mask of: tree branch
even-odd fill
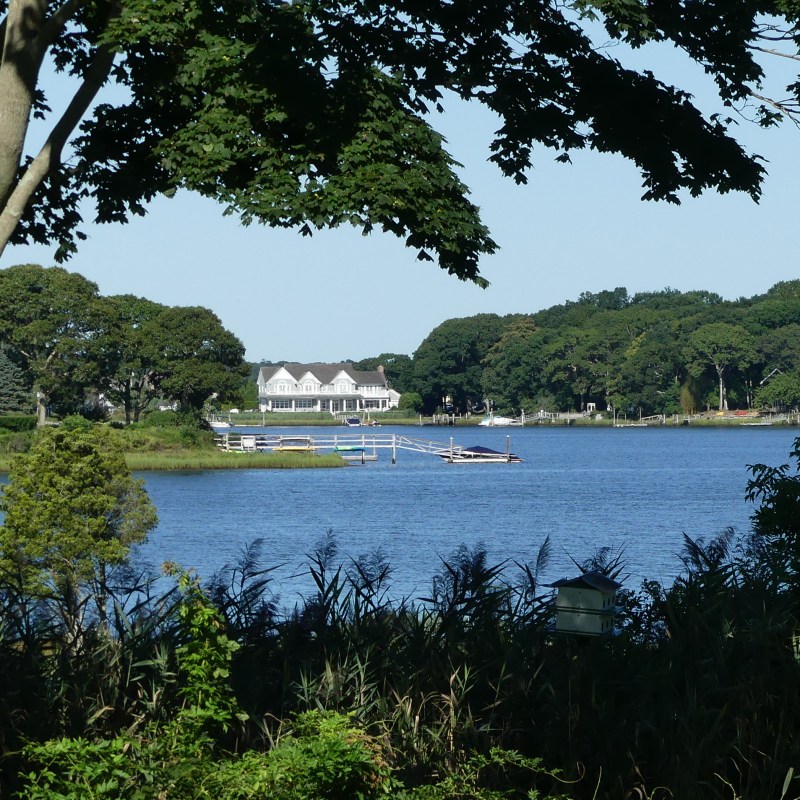
[[[800,61],[800,55],[796,54],[791,54],[768,48],[764,48],[757,46],[753,45],[751,49],[761,52],[778,56],[789,59],[794,60]]]
[[[59,166],[63,148],[68,138],[81,120],[110,74],[115,55],[111,48],[105,45],[99,48],[92,63],[87,71],[82,84],[57,123],[40,151],[30,164],[12,192],[0,215],[0,257],[14,231],[17,227],[27,206],[44,179]]]
[[[37,43],[46,50],[55,40],[61,32],[66,24],[85,3],[87,0],[66,0],[51,16],[45,23],[37,38]]]
[[[763,96],[752,91],[749,91],[749,95],[763,103],[773,107],[785,117],[789,119],[795,126],[800,127],[800,107],[795,100],[792,105]]]

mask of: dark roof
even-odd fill
[[[575,588],[585,587],[604,592],[614,591],[620,588],[622,584],[597,571],[591,571],[575,578],[567,579],[562,579],[549,585],[554,588],[566,587]]]
[[[381,370],[369,371],[360,371],[353,369],[352,365],[347,363],[312,363],[308,364],[288,363],[282,366],[262,367],[260,371],[265,381],[269,381],[276,372],[283,368],[298,382],[304,374],[311,371],[323,384],[331,383],[338,373],[345,371],[358,385],[387,385],[385,374]]]
[[[475,445],[464,448],[462,452],[502,456],[506,456],[506,453],[499,451],[480,445]]]

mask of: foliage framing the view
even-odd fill
[[[796,54],[796,2],[724,2],[653,4],[618,0],[557,2],[384,3],[175,0],[1,1],[3,58],[0,68],[0,249],[9,241],[57,242],[59,258],[70,254],[81,237],[81,200],[93,197],[98,222],[120,221],[142,212],[154,195],[188,188],[216,200],[243,220],[310,231],[349,222],[367,232],[377,227],[401,237],[424,258],[437,258],[440,266],[459,277],[481,282],[477,259],[495,248],[428,115],[442,106],[446,92],[484,104],[499,118],[490,158],[507,176],[524,183],[538,148],[550,148],[561,162],[581,148],[618,153],[634,162],[643,176],[644,198],[677,201],[682,190],[695,195],[708,188],[759,195],[763,166],[728,134],[730,120],[717,113],[705,119],[685,90],[662,83],[650,72],[627,69],[595,42],[597,34],[636,48],[646,43],[670,43],[701,65],[715,81],[724,111],[752,102],[757,119],[765,125],[794,112],[798,84],[788,87],[790,101],[774,101],[762,94],[763,71],[753,56],[779,40]],[[46,59],[76,80],[75,94],[61,116],[53,122],[41,79]],[[39,153],[25,152],[30,114],[48,120],[50,134]],[[92,105],[105,84],[119,85],[118,98]]]

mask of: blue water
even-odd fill
[[[330,529],[335,535],[344,561],[380,549],[394,569],[393,595],[425,596],[433,574],[460,544],[485,544],[491,561],[513,563],[532,560],[548,534],[554,549],[544,577],[549,580],[576,573],[571,558],[582,562],[602,546],[624,551],[628,586],[636,588],[644,577],[669,583],[680,570],[681,533],[707,539],[728,526],[745,533],[753,508],[744,499],[749,463],[785,464],[798,430],[786,428],[690,429],[684,428],[598,428],[536,427],[510,430],[428,428],[394,429],[397,433],[466,445],[481,444],[505,451],[507,432],[511,434],[511,450],[526,460],[522,464],[450,465],[431,455],[401,451],[394,466],[387,451],[380,452],[378,462],[332,470],[248,470],[142,474],[161,520],[140,555],[155,565],[168,559],[196,569],[204,578],[236,558],[246,544],[260,537],[266,565],[276,566],[273,585],[286,605],[312,588],[303,566],[305,557]],[[292,428],[290,434],[312,434],[321,430]]]

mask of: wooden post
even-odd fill
[[[396,464],[397,455],[396,440],[396,434],[392,434],[392,465]]]

